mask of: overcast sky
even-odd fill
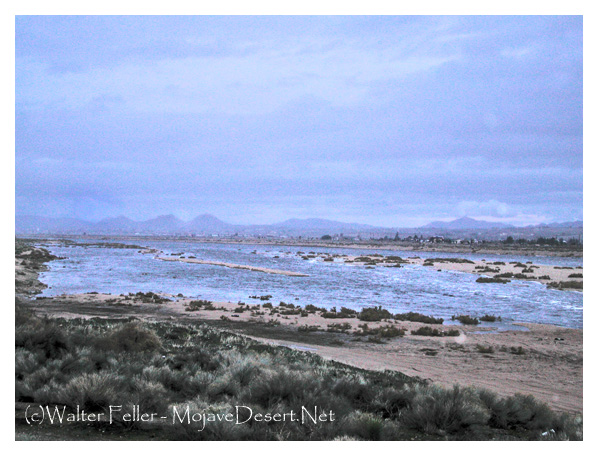
[[[582,99],[582,17],[505,17],[393,17],[99,17],[21,16],[16,19],[16,213],[22,215],[65,216],[94,220],[121,214],[139,220],[170,213],[187,220],[206,212],[232,223],[272,223],[292,217],[317,217],[387,226],[412,226],[464,216],[522,224],[582,219]]]

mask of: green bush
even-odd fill
[[[426,323],[431,324],[442,324],[444,320],[443,318],[436,318],[422,314],[414,312],[409,312],[407,313],[400,313],[393,316],[395,320],[405,321]]]
[[[358,315],[358,311],[353,310],[342,306],[339,312],[336,311],[336,307],[332,307],[330,311],[325,311],[320,315],[324,318],[334,318],[332,319],[341,318],[354,318]]]
[[[453,315],[451,319],[452,321],[456,320],[465,325],[479,325],[480,323],[479,319],[475,317],[473,317],[469,315]]]
[[[460,387],[456,385],[453,389],[446,389],[436,386],[413,386],[413,397],[410,402],[410,407],[401,415],[401,422],[407,427],[431,434],[443,434],[460,432],[474,426],[482,426],[487,424],[491,415],[488,409],[478,396],[474,389]]]
[[[504,279],[497,277],[490,278],[488,277],[480,277],[476,279],[477,284],[478,283],[498,283],[503,284],[511,282],[509,281],[511,280]]]
[[[394,316],[390,312],[380,306],[377,307],[365,308],[361,310],[358,316],[358,320],[373,322],[391,318]]]
[[[138,322],[130,322],[122,325],[108,334],[97,339],[95,345],[99,349],[118,352],[132,352],[155,351],[161,348],[161,342],[155,332],[147,328],[142,324]]]
[[[336,323],[332,324],[328,324],[327,327],[327,332],[340,333],[347,333],[352,327],[353,326],[349,323]]]
[[[477,351],[481,353],[490,354],[495,352],[493,347],[489,345],[490,346],[486,346],[478,344],[476,346]]]
[[[551,282],[547,284],[548,289],[549,288],[562,289],[569,289],[582,290],[583,288],[583,282],[581,281],[565,281],[561,282]]]
[[[216,309],[211,301],[205,300],[191,300],[185,308],[186,311],[197,311],[201,309],[212,310]]]
[[[480,317],[480,321],[491,322],[501,321],[502,320],[500,316],[491,315],[485,314],[484,316]]]
[[[401,439],[477,439],[582,439],[582,424],[557,415],[541,404],[515,399],[503,402],[479,390],[459,389],[450,390],[425,385],[422,381],[394,371],[368,371],[322,358],[317,354],[259,342],[206,324],[165,322],[147,323],[109,319],[51,319],[44,321],[20,312],[15,355],[15,399],[23,402],[64,405],[72,409],[79,405],[89,412],[103,412],[109,404],[123,405],[125,409],[135,404],[149,411],[162,412],[178,405],[189,406],[191,412],[228,412],[236,405],[247,405],[257,412],[301,410],[301,405],[335,411],[336,421],[317,425],[285,423],[235,425],[224,421],[211,422],[203,432],[197,432],[198,424],[165,424],[153,429],[140,428],[138,438],[229,440],[238,439],[264,440]],[[123,428],[131,426],[121,419],[118,424],[86,429],[87,436],[109,439],[123,434]],[[57,340],[63,342],[57,350],[46,351],[35,332],[45,328],[47,332],[59,331]],[[391,325],[367,330],[372,342],[383,342],[382,335],[389,331],[398,332]],[[105,342],[120,333],[127,342],[113,345]],[[17,436],[31,429],[24,422],[17,421]],[[70,425],[61,428],[60,437],[68,436]],[[554,430],[550,435],[541,435],[547,426]]]
[[[461,335],[459,331],[454,329],[446,331],[442,331],[426,326],[424,326],[410,332],[413,335],[435,337],[453,337]]]
[[[306,325],[308,324],[300,326],[299,326],[297,330],[300,332],[306,332],[304,333],[311,332],[321,331],[322,329],[320,326],[316,325]]]
[[[354,332],[355,335],[364,336],[372,336],[376,338],[384,338],[403,337],[405,334],[405,330],[396,327],[391,325],[386,325],[373,328],[369,328],[367,324],[362,324],[358,326],[360,330]]]

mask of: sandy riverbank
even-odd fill
[[[364,322],[355,317],[330,319],[323,317],[321,312],[293,314],[285,314],[297,311],[284,307],[268,307],[261,303],[243,305],[225,302],[214,302],[210,310],[202,306],[190,312],[190,299],[179,297],[168,297],[173,301],[157,304],[146,298],[104,294],[78,294],[31,301],[27,304],[39,313],[69,318],[76,317],[135,317],[143,320],[206,321],[218,326],[231,329],[261,341],[315,352],[325,358],[335,360],[362,368],[377,370],[394,370],[447,386],[456,384],[485,387],[505,396],[519,392],[532,395],[548,403],[553,409],[570,413],[582,413],[583,330],[536,324],[521,324],[526,331],[509,331],[496,333],[473,326],[454,326],[401,321],[393,319],[377,322]],[[377,343],[362,334],[366,323],[369,330],[385,326],[405,330],[404,337],[382,338]],[[412,336],[411,331],[426,326],[440,330],[459,329],[461,335],[454,337]],[[342,331],[332,332],[333,328],[347,327]]]
[[[193,304],[191,299],[180,296],[89,294],[65,295],[42,299],[29,298],[45,287],[37,279],[37,273],[45,268],[46,251],[22,249],[15,260],[17,297],[24,305],[43,315],[66,317],[136,318],[151,321],[209,322],[213,325],[229,329],[265,342],[315,352],[323,357],[363,368],[377,370],[394,370],[447,386],[455,383],[489,388],[501,395],[510,395],[518,392],[532,395],[546,402],[554,409],[571,413],[582,413],[583,389],[583,330],[536,324],[520,324],[529,331],[492,332],[475,326],[455,326],[401,321],[393,318],[375,322],[364,322],[355,317],[329,318],[319,309],[309,311],[295,306],[266,305],[268,299],[248,299],[246,304],[223,302]],[[451,269],[478,274],[476,267],[500,268],[503,272],[523,270],[517,264],[489,265],[485,262],[468,263],[433,261],[430,268]],[[333,258],[333,262],[348,261],[374,268],[406,266],[395,259],[372,255],[358,262],[355,257]],[[439,337],[411,335],[412,330],[428,327],[442,331],[458,328],[460,335]],[[540,266],[532,269],[535,275],[548,274],[552,280],[560,280],[573,271]],[[380,326],[403,331],[405,335],[388,338],[364,335],[365,331],[375,333]],[[425,260],[415,257],[401,261],[423,265]],[[312,257],[323,262],[330,257]],[[531,263],[524,266],[530,270]]]
[[[583,258],[583,247],[559,246],[522,245],[488,242],[471,245],[467,244],[396,242],[366,240],[361,242],[339,241],[303,240],[286,238],[282,239],[213,237],[207,238],[200,237],[190,238],[174,238],[174,240],[199,242],[200,243],[278,246],[291,246],[299,248],[337,248],[373,251],[374,250],[405,251],[412,252],[416,255],[420,252],[426,252],[453,253],[466,255],[471,254],[503,255],[537,257],[562,257]],[[139,241],[144,238],[131,238]]]
[[[305,277],[310,275],[301,273],[290,271],[266,268],[262,267],[229,263],[223,262],[202,260],[194,258],[183,258],[172,256],[158,256],[157,259],[164,261],[171,261],[196,264],[201,264],[223,266],[228,268],[241,269],[271,274],[275,274],[298,277]]]
[[[296,255],[307,261],[313,260],[331,263],[342,263],[351,265],[364,266],[368,268],[401,268],[407,265],[418,265],[438,270],[455,271],[472,274],[491,279],[499,283],[520,280],[539,282],[553,288],[577,290],[583,291],[583,266],[567,267],[549,265],[537,265],[532,262],[522,263],[515,261],[494,261],[480,260],[476,261],[454,257],[434,258],[435,257],[423,258],[416,256],[404,258],[396,256],[384,256],[379,254],[353,255],[346,255],[298,251]]]

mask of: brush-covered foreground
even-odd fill
[[[203,324],[179,324],[171,322],[143,323],[137,320],[77,319],[72,320],[39,318],[17,303],[16,322],[16,439],[110,439],[237,440],[491,440],[582,439],[582,419],[557,414],[530,396],[517,395],[503,399],[486,390],[458,387],[446,389],[391,371],[368,371],[324,359],[315,354],[266,344]],[[299,412],[304,407],[308,410],[334,414],[334,421],[250,421],[240,424],[224,420],[209,422],[201,432],[201,424],[176,421],[131,422],[122,415],[138,404],[140,410],[170,417],[173,410],[210,414],[235,413],[235,406],[243,406],[255,414]],[[89,413],[108,413],[110,405],[123,405],[122,413],[113,413],[114,422],[102,421],[64,425],[26,425],[23,412],[28,405],[60,405],[73,412],[79,407]]]

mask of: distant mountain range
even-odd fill
[[[508,224],[497,222],[489,222],[475,219],[468,217],[463,217],[449,222],[435,221],[421,227],[423,228],[429,228],[453,230],[476,229],[507,228],[510,228],[514,226]]]
[[[435,221],[418,228],[387,228],[355,223],[349,223],[317,218],[301,219],[292,218],[280,223],[260,225],[238,225],[225,222],[210,214],[203,214],[189,221],[183,221],[172,215],[163,215],[144,221],[135,221],[123,216],[107,218],[97,222],[92,222],[71,218],[60,218],[29,216],[16,216],[15,224],[16,234],[66,234],[161,235],[231,235],[236,233],[250,235],[283,235],[296,236],[300,235],[317,236],[326,234],[365,235],[394,235],[396,230],[403,233],[419,231],[426,233],[449,231],[505,229],[509,230],[540,229],[582,228],[582,221],[546,224],[524,227],[515,227],[504,223],[482,221],[466,217],[447,222]]]
[[[242,233],[247,234],[259,234],[342,233],[378,230],[382,229],[371,225],[340,222],[323,219],[291,219],[278,223],[266,225],[239,225],[227,223],[210,214],[203,214],[187,222],[179,219],[173,215],[164,215],[144,221],[135,221],[123,216],[112,218],[107,218],[97,222],[92,222],[69,218],[58,218],[31,216],[16,216],[16,232],[26,234],[42,233],[65,234],[146,234],[193,234],[202,235]]]

